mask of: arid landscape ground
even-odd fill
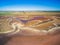
[[[0,12],[0,45],[60,45],[60,12]]]

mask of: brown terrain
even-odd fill
[[[0,45],[60,45],[60,32],[57,32],[52,34],[48,34],[48,35],[37,35],[37,36],[23,36],[20,34],[20,32],[14,35],[11,36],[11,35],[9,36],[4,35],[3,36],[2,35],[0,36]],[[38,23],[39,21],[42,21],[42,22],[48,19],[52,19],[53,20],[53,22],[47,22],[47,23],[39,24],[41,26],[33,27],[37,29],[40,29],[41,30],[41,29],[45,29],[48,28],[49,26],[55,26],[53,25],[53,22],[58,23],[60,22],[60,20],[57,21],[57,20],[54,20],[55,16],[52,16],[50,17],[50,16],[46,16],[46,18],[43,19],[43,18],[39,18],[37,20],[31,20],[31,21],[29,21],[27,23],[25,23],[25,26],[35,25],[35,23]],[[31,19],[32,18],[32,15],[31,18],[28,18],[28,19]],[[16,17],[20,18],[19,16]],[[23,19],[22,17],[21,19]],[[47,17],[48,17],[48,18]],[[26,20],[26,19],[25,19]],[[37,21],[38,20],[38,21]],[[27,34],[28,34],[28,33]]]
[[[0,40],[0,45],[60,45],[60,32],[59,34],[53,35],[40,36],[15,36],[17,35],[10,37],[4,37],[1,39]]]

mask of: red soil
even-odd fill
[[[14,36],[4,45],[60,45],[60,34],[55,34],[57,35],[52,35],[40,36]]]

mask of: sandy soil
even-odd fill
[[[0,45],[3,45],[4,42],[4,45],[60,45],[60,33],[53,35],[38,36],[22,36],[16,35],[8,37],[5,37],[1,40],[0,38]],[[3,42],[3,40],[4,40],[4,41]],[[1,44],[1,42],[2,42],[2,43]]]
[[[8,36],[4,36],[0,37],[0,45],[60,45],[60,32],[58,33],[53,34],[42,36],[22,36],[17,34],[17,35]]]

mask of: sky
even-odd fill
[[[60,0],[0,0],[0,11],[32,11],[36,10],[45,11],[60,11]]]

